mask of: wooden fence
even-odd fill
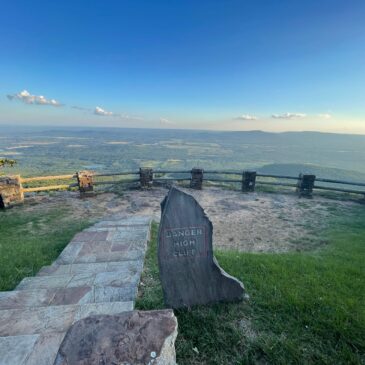
[[[24,178],[20,178],[20,183],[22,184],[22,189],[23,193],[36,192],[55,190],[68,189],[72,187],[78,187],[78,183],[68,184],[48,185],[37,187],[24,187],[23,185],[27,185],[32,182],[46,181],[59,180],[67,180],[76,178],[76,177],[75,173],[71,175],[64,175],[46,176],[36,177]]]
[[[190,170],[154,170],[150,168],[141,168],[137,171],[128,171],[108,173],[98,173],[91,171],[81,171],[74,174],[63,175],[43,176],[23,178],[19,176],[6,177],[0,177],[0,207],[6,207],[14,204],[24,199],[24,193],[76,188],[84,195],[94,191],[94,186],[103,185],[133,183],[137,184],[143,189],[151,187],[155,184],[170,184],[174,182],[184,181],[189,182],[189,186],[194,189],[202,189],[204,182],[208,182],[218,185],[240,185],[240,190],[244,192],[253,192],[257,186],[277,186],[294,188],[300,196],[311,196],[314,190],[323,190],[363,195],[365,198],[365,183],[324,178],[320,178],[310,174],[301,174],[294,176],[256,173],[256,171],[208,170],[197,168]],[[47,184],[39,186],[31,186],[53,181],[62,182],[53,185]],[[66,184],[68,180],[72,181]]]

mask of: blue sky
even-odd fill
[[[361,0],[291,0],[275,1],[245,0],[117,1],[20,1],[2,1],[0,16],[0,124],[28,124],[212,129],[225,130],[246,130],[259,129],[271,131],[298,130],[314,130],[365,134],[365,1]]]

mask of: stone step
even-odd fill
[[[0,337],[0,365],[53,365],[59,348],[65,336],[65,332],[53,332],[42,335],[40,334],[30,335],[10,336],[6,337]]]
[[[66,288],[99,286],[124,287],[129,284],[133,285],[138,285],[142,268],[140,264],[137,269],[125,270],[118,270],[119,266],[117,264],[112,271],[110,266],[110,271],[92,272],[68,273],[55,275],[44,275],[33,277],[28,277],[23,279],[16,288],[16,290],[48,289],[57,288]]]
[[[108,229],[105,233],[107,237],[94,239],[94,234],[100,234],[100,232],[90,232],[84,231],[76,235],[70,243],[66,247],[55,262],[59,264],[86,263],[93,263],[143,259],[148,240],[149,230],[146,229],[138,233],[131,231],[111,231]]]
[[[103,314],[116,314],[133,310],[133,301],[126,302],[97,303],[65,305],[42,307],[15,309],[10,309],[0,310],[0,337],[40,334],[52,332],[65,332],[75,322],[90,315]]]
[[[131,283],[127,283],[121,286],[90,286],[72,287],[60,288],[42,289],[18,290],[6,292],[0,292],[0,310],[7,309],[15,309],[61,305],[96,303],[118,302],[129,301],[134,301],[137,294],[138,286],[138,281]]]
[[[116,214],[108,217],[105,217],[102,221],[97,223],[90,228],[97,227],[109,225],[114,225],[117,221],[118,226],[128,227],[129,226],[150,226],[151,221],[151,217],[149,216],[129,216]]]
[[[150,217],[133,217],[113,216],[77,234],[66,247],[58,258],[52,265],[42,268],[36,277],[24,278],[13,292],[0,292],[0,365],[53,365],[57,352],[66,332],[73,323],[90,315],[107,314],[112,315],[133,310],[144,259],[145,252],[150,233]]]
[[[59,264],[55,263],[49,266],[45,266],[38,272],[37,277],[44,276],[50,276],[70,274],[74,275],[79,274],[95,274],[104,272],[123,271],[130,274],[141,273],[143,266],[143,260],[126,260],[120,261],[86,263],[64,264]]]
[[[104,245],[97,251],[92,252],[93,247],[89,244],[85,243],[83,248],[81,248],[77,254],[75,250],[72,254],[70,251],[75,248],[71,246],[66,252],[62,253],[59,257],[55,262],[55,264],[67,264],[90,263],[102,263],[119,261],[142,260],[144,259],[145,247],[141,247],[142,244],[133,248],[128,245],[112,245],[112,247],[108,248]],[[85,249],[85,245],[89,246]],[[144,242],[143,245],[147,245]]]

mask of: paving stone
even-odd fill
[[[80,257],[84,255],[89,255],[93,253],[98,254],[96,253],[105,252],[109,252],[111,249],[112,243],[107,241],[90,241],[88,242],[84,242],[81,249],[77,255],[76,256],[76,257]]]
[[[64,332],[70,327],[74,320],[75,315],[78,309],[79,305],[66,305],[64,306],[56,306],[32,308],[8,310],[4,310],[0,311],[0,336],[12,336],[32,334],[37,334],[49,332]]]
[[[59,305],[76,304],[91,303],[94,301],[93,286],[84,286],[82,287],[58,288],[54,288],[26,290],[19,290],[7,292],[0,292],[0,310],[5,309],[15,309],[35,307],[42,307],[52,305]]]
[[[61,288],[56,291],[55,294],[49,304],[54,306],[57,305],[80,304],[91,303],[95,300],[94,299],[93,287],[87,286],[77,287]]]
[[[78,255],[83,246],[84,242],[73,242],[71,241],[62,252],[55,262],[58,264],[71,264]]]
[[[122,287],[128,284],[134,285],[138,285],[140,277],[139,273],[134,273],[119,271],[114,272],[107,272],[99,273],[95,275],[94,284],[96,286],[107,286]]]
[[[129,249],[130,245],[130,243],[124,243],[112,242],[111,248],[111,252],[119,252],[117,251],[125,252]]]
[[[137,225],[135,226],[142,225],[150,225],[151,219],[151,217],[147,216],[131,216],[127,217],[125,216],[123,217],[116,215],[109,217],[102,221],[95,224],[96,227],[110,224],[111,223],[115,224],[117,222],[118,226],[130,226]]]
[[[147,236],[147,230],[115,230],[117,231],[112,231],[108,232],[107,241],[112,241],[124,243],[128,243],[137,241],[145,241]]]
[[[142,273],[144,260],[142,259],[138,259],[140,260],[135,260],[120,262],[111,262],[107,263],[107,272],[116,271],[128,271],[133,274],[137,273],[140,274]],[[127,270],[124,268],[127,267]]]
[[[67,287],[70,288],[74,287],[91,286],[93,285],[95,277],[95,274],[86,273],[84,274],[69,275],[71,276],[71,280],[67,283]]]
[[[48,333],[44,335],[39,335],[38,339],[29,357],[26,362],[26,365],[53,365],[55,360],[56,355],[65,335],[65,332],[55,332],[53,333]]]
[[[91,232],[86,231],[82,231],[82,232],[76,234],[72,240],[72,241],[77,242],[99,241],[105,241],[108,234],[107,232],[95,232],[91,231]]]
[[[0,337],[0,365],[26,365],[26,360],[30,355],[34,347],[39,335],[26,335],[22,336],[18,336]]]
[[[97,303],[115,302],[128,301],[134,301],[137,295],[138,285],[130,285],[130,284],[124,287],[104,286],[98,287],[94,287],[94,302]]]
[[[45,289],[59,287],[66,287],[73,277],[73,275],[57,275],[59,276],[47,277],[49,276],[29,277],[25,278],[20,282],[16,288],[16,290],[29,289]]]
[[[107,263],[103,262],[93,262],[89,263],[79,263],[63,265],[59,265],[51,266],[41,272],[39,276],[54,276],[70,274],[93,274],[108,271],[107,267]]]
[[[112,315],[121,313],[133,310],[135,304],[131,301],[127,302],[121,302],[101,303],[97,303],[87,304],[79,306],[77,313],[76,313],[74,321],[77,321],[92,315],[97,315],[101,314],[106,315]]]
[[[131,250],[127,249],[128,250],[112,252],[101,251],[97,253],[93,253],[81,255],[74,260],[74,264],[79,264],[86,263],[90,264],[97,263],[118,262],[143,259],[144,255],[144,250],[139,249],[135,249]]]
[[[61,305],[96,303],[118,301],[133,301],[136,297],[139,279],[139,274],[129,276],[122,272],[112,273],[101,273],[96,275],[95,281],[96,285],[92,286],[58,288],[44,289],[22,290],[6,292],[0,292],[0,310],[11,309],[20,309]]]
[[[132,301],[126,302],[100,303],[94,303],[79,305],[65,305],[44,307],[20,309],[6,310],[0,311],[0,337],[47,333],[52,332],[64,332],[76,321],[92,314],[115,314],[133,310],[134,305]]]
[[[57,289],[43,289],[39,290],[20,290],[4,292],[0,292],[0,310],[5,309],[13,309],[29,307],[40,306],[47,306],[54,296]]]

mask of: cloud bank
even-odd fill
[[[160,123],[164,125],[173,125],[176,124],[172,121],[166,118],[160,117]]]
[[[303,113],[285,113],[283,114],[274,114],[273,113],[272,118],[277,119],[290,119],[305,118],[307,115]]]
[[[259,118],[253,115],[245,114],[242,115],[235,118],[237,120],[242,120],[249,121],[256,120]]]
[[[114,115],[113,112],[109,111],[107,111],[98,106],[96,106],[94,112],[95,115],[102,116],[112,116]]]
[[[63,105],[62,104],[54,99],[48,99],[43,96],[44,95],[38,95],[40,96],[30,94],[27,90],[24,90],[16,94],[8,94],[7,97],[10,100],[18,100],[23,102],[27,104],[42,105],[47,105],[54,106],[58,107]]]

